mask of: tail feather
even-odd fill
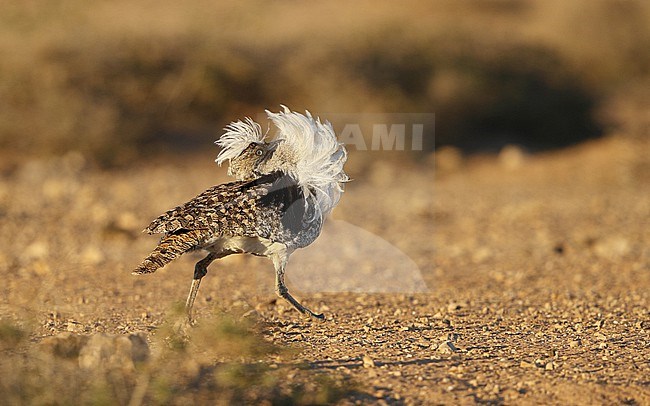
[[[200,239],[200,231],[194,230],[184,233],[171,235],[163,238],[155,249],[142,262],[132,273],[135,274],[143,274],[152,273],[183,254],[196,248]]]

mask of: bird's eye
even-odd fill
[[[263,150],[259,149],[255,152],[257,156],[262,156],[263,154]]]

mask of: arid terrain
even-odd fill
[[[131,404],[511,404],[650,405],[650,2],[642,0],[447,0],[306,2],[127,0],[99,1],[0,1],[0,404]],[[135,276],[130,273],[159,241],[141,232],[156,216],[227,179],[226,168],[214,165],[218,149],[212,144],[227,123],[249,116],[258,121],[266,108],[277,112],[281,104],[328,119],[351,151],[345,169],[352,179],[316,243],[292,255],[286,272],[289,289],[305,305],[326,315],[324,323],[305,319],[274,293],[273,265],[265,258],[235,255],[212,263],[195,302],[196,326],[184,326],[182,310],[200,252],[187,254],[152,275]],[[379,151],[375,129],[390,123],[409,130],[405,151]],[[340,129],[364,128],[354,140]],[[395,131],[394,147],[403,149]],[[416,142],[416,123],[423,143]]]
[[[347,170],[353,178],[320,244],[305,249],[288,267],[289,287],[307,305],[326,314],[326,322],[306,320],[273,294],[273,271],[269,260],[237,255],[214,263],[203,283],[196,306],[197,325],[189,331],[189,341],[174,339],[175,308],[184,301],[199,253],[187,255],[154,274],[136,277],[129,273],[156,243],[156,238],[139,233],[156,215],[225,179],[225,170],[212,163],[215,154],[147,162],[120,170],[97,170],[77,154],[5,165],[0,180],[0,275],[2,282],[0,307],[2,352],[0,393],[10,404],[118,401],[122,404],[207,402],[449,404],[650,404],[650,167],[648,139],[619,136],[600,139],[555,152],[531,155],[512,147],[499,155],[464,158],[454,149],[443,149],[418,162],[365,152],[352,153]],[[133,333],[125,359],[121,349],[107,345],[88,356],[91,337],[119,338]],[[310,263],[319,267],[304,278]],[[146,355],[137,358],[136,346]]]

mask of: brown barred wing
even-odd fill
[[[301,191],[297,184],[291,177],[280,172],[275,172],[250,181],[233,182],[212,187],[186,203],[168,211],[153,221],[145,230],[150,234],[159,233],[169,235],[184,233],[194,230],[199,230],[203,236],[202,240],[207,240],[224,235],[260,237],[269,238],[275,241],[281,241],[287,238],[287,234],[300,228],[305,206]]]
[[[248,182],[241,181],[223,184],[211,187],[191,200],[168,211],[156,218],[144,231],[150,234],[170,234],[183,230],[208,230],[212,228],[210,224],[216,213],[226,214],[229,208],[238,198],[241,199],[246,192],[245,186]]]

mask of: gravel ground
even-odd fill
[[[290,288],[307,305],[326,314],[326,322],[304,320],[284,302],[274,300],[272,264],[266,259],[236,255],[213,264],[201,287],[195,309],[199,324],[220,313],[257,320],[257,333],[265,341],[290,351],[282,356],[262,355],[257,359],[282,372],[281,385],[313,382],[322,375],[352,383],[355,389],[338,396],[338,403],[650,404],[650,165],[648,141],[620,137],[602,139],[558,152],[530,156],[512,147],[495,156],[464,159],[454,150],[443,149],[433,158],[417,163],[351,154],[348,171],[353,179],[320,241],[293,257],[288,269]],[[4,165],[0,181],[0,272],[4,282],[0,292],[1,318],[29,332],[31,347],[64,331],[75,335],[143,333],[155,351],[162,324],[172,316],[174,304],[184,301],[198,254],[189,254],[153,275],[135,277],[129,273],[156,243],[156,238],[139,234],[153,217],[226,178],[207,155],[144,162],[127,169],[111,171],[94,170],[81,156],[71,153],[61,158]]]

